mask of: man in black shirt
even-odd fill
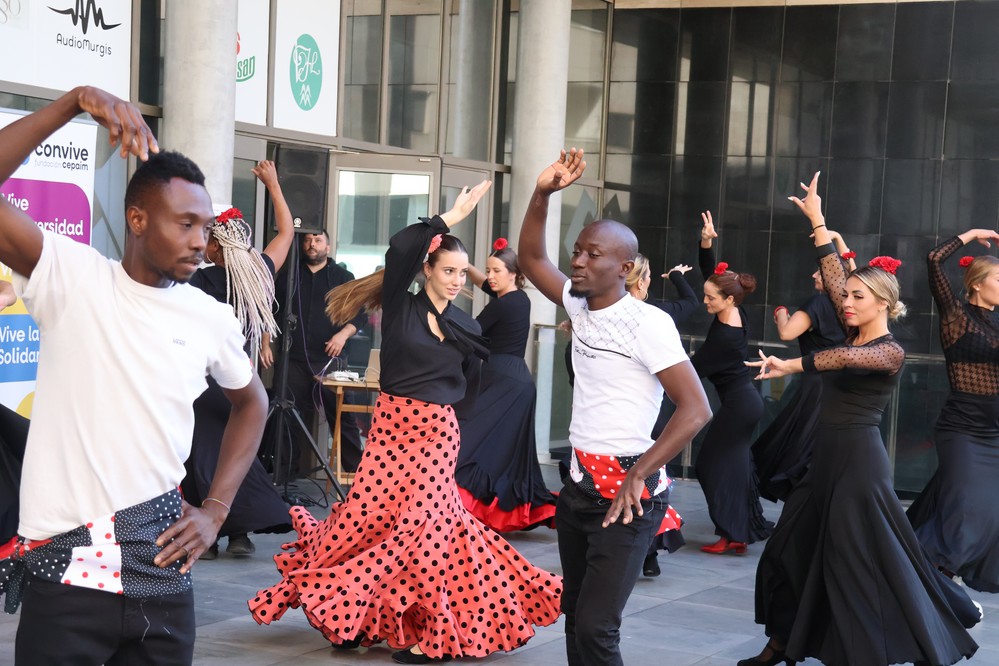
[[[297,323],[288,331],[281,332],[293,336],[289,353],[288,386],[303,420],[309,425],[317,408],[322,408],[332,428],[336,416],[336,397],[333,391],[323,386],[314,378],[326,369],[325,374],[347,367],[345,347],[347,340],[367,324],[367,316],[362,313],[342,327],[334,326],[325,313],[325,296],[331,289],[354,279],[354,275],[329,259],[329,238],[325,230],[319,234],[303,234],[301,241],[301,260],[290,303],[280,303],[281,314],[277,321],[283,325],[286,320],[287,307],[291,308]],[[345,471],[355,471],[362,453],[359,429],[352,419],[342,419],[341,465]],[[285,298],[289,270],[284,270],[276,279],[276,296],[280,300]],[[264,344],[261,353],[261,361],[265,368],[273,364],[273,352]],[[296,450],[291,457],[292,467],[304,448],[295,436]]]

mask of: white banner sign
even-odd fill
[[[95,85],[125,99],[129,98],[131,51],[131,0],[0,0],[0,80],[64,90],[83,84]]]
[[[74,121],[59,129],[34,150],[8,180],[0,184],[0,196],[33,219],[39,227],[71,238],[85,244],[90,244],[91,238],[96,158],[97,125],[92,122]],[[30,416],[39,347],[39,331],[20,299],[0,314],[0,402],[26,417]],[[19,114],[0,112],[0,129],[21,118]],[[0,263],[0,279],[10,281],[11,269]]]
[[[336,127],[340,10],[340,0],[277,0],[273,96],[274,110],[273,123],[275,127],[332,136],[336,135]]]
[[[236,106],[236,121],[266,126],[269,22],[269,0],[238,0],[238,24],[236,57],[237,63]]]

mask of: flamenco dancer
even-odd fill
[[[639,253],[634,260],[634,267],[626,279],[626,288],[629,294],[642,301],[646,301],[670,315],[675,325],[679,324],[695,311],[698,305],[696,293],[683,276],[693,268],[682,264],[675,266],[661,276],[670,279],[680,296],[677,300],[670,301],[655,299],[648,301],[648,291],[651,281],[651,268],[648,258]],[[683,520],[680,515],[671,505],[667,505],[666,514],[656,536],[651,543],[642,568],[643,575],[647,577],[656,577],[662,574],[657,555],[659,550],[665,550],[671,554],[686,544],[681,531]],[[653,428],[652,437],[657,437],[661,429]]]
[[[212,265],[198,270],[189,282],[220,302],[231,304],[246,336],[250,358],[254,358],[263,335],[276,333],[277,327],[272,314],[274,299],[274,274],[284,263],[294,236],[292,215],[282,193],[274,163],[266,160],[258,163],[252,171],[268,189],[273,203],[278,233],[261,254],[251,246],[252,230],[238,209],[231,208],[218,215],[211,229],[204,256]],[[247,533],[281,533],[290,531],[289,507],[279,495],[263,465],[255,458],[235,497],[219,535],[228,537],[227,553],[239,556],[252,554],[256,550]],[[191,454],[185,464],[187,475],[181,486],[186,500],[198,506],[205,499],[214,478],[224,431],[231,405],[219,386],[209,377],[209,388],[194,402],[195,422]],[[216,560],[219,551],[217,542],[201,555],[202,560]]]
[[[819,374],[805,373],[794,384],[793,393],[774,420],[752,445],[751,449],[757,472],[760,496],[774,502],[785,501],[792,487],[799,482],[807,470],[817,430],[822,382]],[[832,302],[825,292],[821,271],[817,269],[812,275],[815,292],[792,316],[785,306],[778,306],[773,313],[779,336],[784,341],[797,340],[801,357],[816,351],[840,345],[845,341],[845,335]],[[839,233],[828,231],[840,256],[850,264],[851,270],[855,269],[854,254],[846,246]]]
[[[827,665],[872,666],[913,662],[930,666],[947,665],[974,654],[978,646],[965,629],[979,622],[980,611],[961,589],[929,564],[892,488],[890,463],[878,428],[886,404],[899,379],[905,353],[889,331],[887,323],[905,313],[894,272],[901,262],[881,256],[848,275],[826,232],[815,173],[804,199],[790,198],[810,220],[825,287],[846,332],[846,344],[787,361],[773,356],[747,364],[759,368],[761,380],[802,372],[822,374],[823,388],[820,425],[809,471],[790,494],[775,531],[763,551],[756,575],[756,621],[764,625],[770,641],[758,656],[738,661],[739,666],[762,666],[816,657]]]
[[[292,508],[293,523],[300,537],[275,558],[282,580],[250,600],[249,609],[260,624],[277,620],[290,608],[301,608],[311,624],[338,648],[350,649],[383,641],[400,650],[392,655],[397,663],[420,664],[460,657],[477,657],[519,647],[534,635],[533,625],[551,625],[559,616],[561,578],[532,566],[500,536],[477,521],[464,509],[453,478],[460,437],[452,405],[463,397],[466,386],[462,367],[488,354],[476,321],[451,304],[465,283],[468,262],[466,250],[448,228],[465,218],[492,184],[486,180],[471,190],[463,189],[452,210],[403,229],[391,238],[383,272],[342,285],[329,293],[328,312],[335,321],[349,321],[361,307],[381,305],[383,333],[381,387],[366,448],[346,502],[335,506],[328,518],[320,523],[301,507]],[[414,295],[407,290],[420,270],[427,280],[424,289]]]
[[[972,229],[941,244],[928,254],[928,270],[931,290],[940,314],[940,337],[945,356],[951,391],[936,424],[935,437],[939,465],[935,475],[906,513],[929,560],[950,575],[958,575],[971,588],[992,593],[999,592],[999,499],[996,488],[996,473],[999,469],[999,328],[995,308],[999,301],[999,259],[988,255],[961,258],[967,301],[956,297],[942,264],[970,242],[977,241],[987,247],[999,239],[995,230]]]
[[[535,434],[536,387],[524,358],[530,330],[530,300],[523,290],[525,279],[519,267],[516,253],[503,237],[494,242],[484,274],[469,265],[470,280],[493,298],[476,318],[489,343],[490,357],[482,364],[477,394],[455,406],[461,434],[455,477],[463,503],[472,515],[497,531],[517,531],[543,525],[554,528],[555,497],[546,487],[538,461]]]
[[[737,554],[745,554],[748,544],[766,539],[774,526],[764,518],[757,487],[757,479],[750,451],[752,433],[763,414],[763,403],[759,392],[752,382],[752,374],[744,364],[748,356],[749,333],[746,314],[741,305],[745,296],[756,289],[756,278],[750,274],[730,271],[726,262],[716,264],[712,244],[718,236],[710,212],[704,212],[699,249],[699,265],[704,279],[704,303],[708,313],[715,315],[704,342],[691,359],[699,375],[714,384],[721,402],[702,443],[694,468],[705,495],[718,542],[700,547],[704,553],[721,554],[731,551]]]

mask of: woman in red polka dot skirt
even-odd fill
[[[299,539],[274,558],[283,581],[259,593],[248,605],[256,621],[270,624],[290,608],[301,607],[310,622],[338,648],[351,648],[383,642],[401,650],[392,656],[398,663],[428,663],[458,657],[480,657],[521,646],[534,635],[534,627],[553,624],[560,614],[561,578],[531,565],[499,535],[477,521],[463,508],[453,476],[460,436],[452,405],[465,394],[464,368],[474,355],[484,356],[487,350],[475,320],[451,304],[465,282],[469,258],[458,238],[447,234],[449,228],[468,215],[491,184],[487,181],[461,193],[450,211],[406,228],[391,239],[383,272],[344,285],[330,293],[328,312],[335,321],[363,306],[382,305],[383,331],[381,386],[365,451],[348,498],[320,523],[299,506],[291,511]],[[407,290],[422,267],[426,287],[414,296]]]

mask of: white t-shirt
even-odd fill
[[[563,303],[572,323],[572,362],[575,375],[570,428],[570,442],[573,447],[587,453],[618,456],[634,456],[644,454],[653,444],[651,435],[661,404],[664,389],[655,374],[688,359],[672,318],[664,312],[629,295],[610,306],[596,311],[590,311],[584,298],[569,296],[571,281],[566,281],[563,291]]]
[[[254,373],[243,347],[244,338],[231,307],[186,284],[157,289],[133,281],[119,263],[105,258],[94,249],[58,235],[45,232],[41,256],[29,279],[15,273],[13,282],[41,331],[37,382],[20,489],[20,535],[41,540],[65,532],[94,519],[154,498],[178,486],[185,475],[184,464],[190,451],[194,424],[193,401],[207,388],[206,375],[211,374],[223,388],[247,387]]]

